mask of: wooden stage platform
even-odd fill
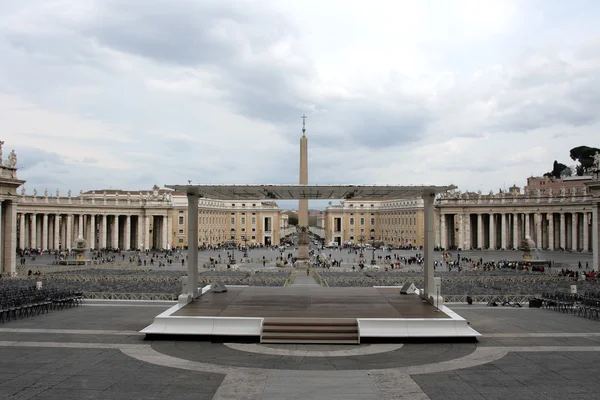
[[[348,287],[229,287],[227,292],[217,293],[209,291],[191,303],[178,310],[172,316],[251,317],[314,318],[451,318],[415,295],[401,295],[398,288]]]
[[[322,332],[353,331],[356,337],[355,343],[366,338],[472,338],[480,336],[461,316],[442,304],[436,307],[422,300],[418,294],[400,295],[400,287],[357,287],[339,288],[317,287],[244,287],[229,286],[227,292],[212,292],[209,285],[201,290],[201,295],[189,304],[179,303],[154,318],[154,322],[140,332],[150,335],[243,336],[255,337],[263,342],[267,333],[281,337],[289,334],[293,324],[296,334],[312,329]]]

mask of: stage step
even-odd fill
[[[358,324],[356,319],[323,319],[293,318],[265,318],[263,322],[261,337],[261,343],[279,343],[302,344],[359,344]]]

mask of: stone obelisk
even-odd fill
[[[298,216],[298,225],[299,229],[298,246],[298,260],[303,261],[309,259],[309,238],[308,231],[309,227],[308,218],[308,199],[299,199]],[[306,129],[305,121],[307,117],[303,114],[302,118],[303,122],[302,131],[302,136],[300,140],[300,158],[299,181],[300,186],[308,184],[308,164],[307,143],[307,139],[305,135]]]

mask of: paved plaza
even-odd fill
[[[579,261],[585,266],[586,262],[592,265],[592,254],[588,252],[554,251],[540,251],[533,254],[541,260],[548,260],[555,261],[556,265],[562,265],[572,268],[577,268]],[[480,258],[485,262],[503,260],[514,261],[521,261],[523,255],[523,251],[473,251],[450,251],[452,258],[456,261],[457,253],[478,262]],[[332,259],[340,261],[342,267],[349,268],[358,264],[359,255],[354,253],[349,254],[348,249],[327,249],[319,250],[312,248],[319,254],[323,254],[328,258],[330,254]],[[281,256],[281,252],[277,250],[268,248],[259,248],[248,251],[249,259],[262,266],[263,256],[266,261],[267,266],[275,266],[275,259]],[[24,269],[31,269],[42,268],[52,264],[55,260],[54,255],[37,255],[34,261],[31,257],[27,257]],[[205,250],[199,252],[199,265],[208,264],[211,257],[218,259],[219,255],[224,263],[227,259],[227,254],[233,252],[229,250]],[[391,252],[380,250],[375,250],[375,257],[395,254],[405,257],[411,257],[423,251],[415,250],[395,250]],[[138,254],[135,252],[121,252],[125,257],[125,261],[117,259],[112,265],[135,265],[135,263],[129,263],[129,257]],[[164,268],[187,270],[187,264],[183,268],[180,262],[175,262],[170,266]],[[234,254],[238,263],[242,263],[243,251],[235,250]],[[373,251],[364,249],[364,257],[368,262],[373,256]],[[286,255],[290,253],[295,256],[298,251],[291,247],[282,253]],[[443,252],[435,251],[434,256],[435,260],[441,260]],[[142,255],[142,259],[146,259],[148,268],[152,254],[150,251],[150,256]],[[182,250],[180,254],[187,257],[187,250]]]
[[[138,331],[150,323],[155,315],[167,309],[172,302],[143,302],[88,301],[84,305],[0,324],[0,399],[327,399],[597,399],[600,383],[597,377],[597,366],[600,361],[600,322],[543,309],[450,305],[484,335],[477,343],[401,343],[346,345],[264,345],[253,343],[224,343],[190,340],[147,341]]]

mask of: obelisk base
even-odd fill
[[[309,260],[309,243],[308,232],[299,231],[298,242],[298,248],[297,259],[300,261],[305,260]]]

